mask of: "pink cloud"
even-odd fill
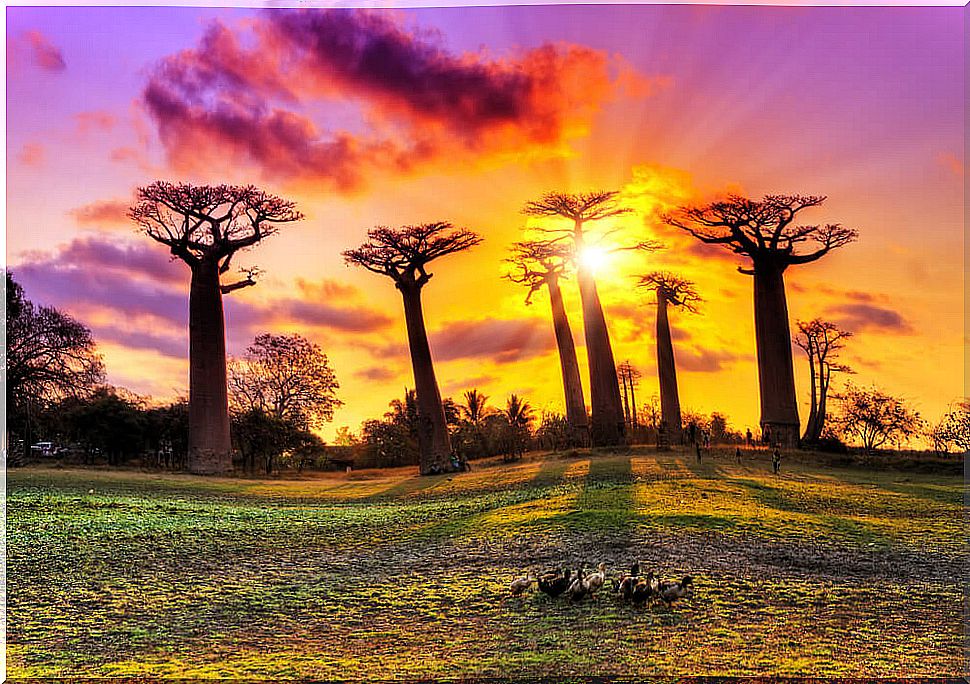
[[[107,131],[112,129],[117,124],[117,117],[109,112],[100,110],[94,111],[85,111],[74,115],[78,132],[84,135],[96,130]]]
[[[46,149],[44,145],[39,143],[27,143],[23,145],[17,159],[23,164],[27,166],[36,167],[42,166],[46,159]]]
[[[66,68],[66,63],[61,50],[52,43],[44,34],[36,30],[29,30],[8,40],[7,49],[7,59],[12,64],[27,63],[49,72],[63,72]]]

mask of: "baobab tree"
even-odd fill
[[[664,217],[665,222],[687,232],[704,243],[719,245],[750,259],[750,268],[739,267],[739,272],[754,277],[754,306],[760,394],[762,430],[768,432],[773,443],[788,446],[798,444],[799,420],[795,392],[791,337],[783,273],[791,266],[810,263],[857,239],[857,231],[839,224],[795,225],[794,220],[802,211],[820,206],[825,201],[825,196],[769,195],[758,201],[731,194],[727,199],[700,206],[684,207]],[[814,249],[800,251],[798,247],[809,242],[814,243]]]
[[[438,258],[466,250],[480,243],[482,239],[478,234],[463,228],[455,228],[448,221],[398,227],[398,229],[379,227],[368,231],[368,240],[358,248],[343,252],[345,261],[392,279],[403,298],[407,331],[418,405],[418,435],[421,474],[431,474],[451,470],[451,447],[443,405],[433,366],[421,303],[421,291],[433,275],[427,271],[428,264]]]
[[[232,468],[227,388],[226,352],[223,295],[255,284],[255,269],[249,269],[241,280],[224,284],[221,279],[230,270],[233,257],[238,251],[255,245],[278,230],[280,224],[302,219],[293,202],[266,193],[252,186],[204,186],[158,181],[137,190],[137,204],[129,210],[129,215],[150,238],[168,247],[173,257],[185,261],[191,272],[189,303],[189,428],[188,467],[191,472],[201,474],[225,473]]]
[[[594,446],[622,444],[625,440],[624,417],[614,358],[604,314],[591,268],[583,257],[587,245],[586,224],[630,213],[631,209],[620,204],[617,191],[597,191],[588,193],[572,194],[552,192],[546,194],[538,200],[528,202],[522,211],[525,215],[536,217],[555,217],[567,219],[572,225],[564,228],[539,227],[535,230],[556,236],[547,241],[552,244],[568,244],[577,261],[577,275],[583,310],[584,328],[590,375],[591,417],[590,435]]]
[[[566,416],[570,434],[570,441],[577,445],[589,445],[589,429],[580,373],[573,336],[564,304],[559,280],[569,271],[571,252],[570,248],[560,244],[537,241],[516,242],[511,248],[512,256],[506,260],[514,269],[505,276],[510,281],[527,286],[526,304],[530,304],[533,295],[544,287],[548,289],[552,312],[553,325],[560,361],[564,389]]]
[[[680,443],[682,436],[682,423],[674,353],[667,307],[672,306],[697,314],[696,306],[701,300],[692,282],[668,272],[657,271],[640,277],[639,286],[655,290],[657,307],[656,324],[656,335],[658,374],[660,388],[661,420],[666,424],[667,436],[671,443]]]
[[[794,339],[795,344],[805,352],[808,358],[810,369],[810,388],[811,392],[810,413],[802,439],[808,443],[818,442],[823,432],[827,411],[826,406],[832,372],[852,372],[848,366],[838,363],[837,358],[845,340],[852,336],[851,332],[840,329],[836,324],[816,318],[809,322],[797,321],[798,333]]]

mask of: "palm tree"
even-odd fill
[[[512,394],[507,401],[503,416],[508,423],[509,429],[508,460],[520,459],[531,436],[530,427],[533,420],[533,409],[529,403],[520,399],[517,395]]]
[[[464,392],[465,403],[459,406],[461,412],[465,419],[477,428],[481,428],[486,418],[495,411],[487,405],[488,396],[475,389]]]

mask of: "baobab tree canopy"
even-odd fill
[[[638,286],[656,291],[664,298],[667,303],[694,313],[698,313],[697,305],[703,300],[696,291],[693,282],[666,271],[655,271],[639,278]]]
[[[556,192],[549,192],[545,194],[538,200],[528,202],[523,210],[524,214],[538,217],[545,216],[549,217],[558,216],[581,222],[599,220],[615,216],[631,213],[632,209],[621,205],[618,191],[594,191],[575,194]]]
[[[426,270],[427,265],[437,258],[468,249],[480,243],[483,239],[473,232],[463,228],[454,228],[450,222],[437,222],[424,224],[404,226],[398,229],[381,226],[368,231],[368,240],[358,248],[343,252],[346,262],[355,264],[373,272],[392,278],[399,289],[410,287],[422,288],[433,275]]]
[[[766,261],[783,270],[789,265],[809,263],[820,258],[832,250],[854,241],[859,236],[856,230],[838,224],[812,225],[795,225],[794,220],[801,211],[821,205],[826,200],[825,196],[769,195],[758,201],[732,194],[726,199],[695,207],[686,207],[664,218],[665,222],[686,231],[704,243],[722,245],[733,252],[751,257],[755,262]],[[804,251],[797,248],[806,243],[814,243],[815,249]],[[747,274],[753,273],[745,269],[738,269]]]
[[[561,243],[545,241],[525,241],[514,243],[510,249],[512,256],[505,260],[511,270],[505,274],[506,280],[529,287],[525,303],[530,305],[532,296],[552,279],[557,279],[568,274],[574,251],[572,247]]]
[[[220,259],[219,274],[229,271],[232,255],[239,250],[253,245],[278,231],[278,224],[300,220],[304,216],[295,209],[295,203],[266,193],[253,186],[196,186],[188,184],[158,181],[137,190],[138,203],[130,211],[131,218],[142,227],[148,236],[170,248],[171,253],[191,265],[207,259]],[[244,282],[222,287],[224,292],[255,283],[249,276]]]

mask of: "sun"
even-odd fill
[[[609,251],[601,247],[587,245],[582,248],[579,255],[579,259],[580,263],[594,273],[609,263],[611,255]]]

